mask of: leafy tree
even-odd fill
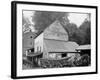
[[[84,40],[82,44],[90,44],[91,42],[91,22],[87,20],[85,20],[81,26],[78,28],[82,31],[80,32],[83,33],[84,37],[83,35],[84,39]]]
[[[62,12],[64,13],[61,12],[57,12],[43,11],[36,11],[33,17],[32,21],[35,22],[35,26],[36,30],[40,31],[38,32],[42,31],[47,27],[53,22],[57,19],[60,20],[61,18],[67,14],[67,13]]]
[[[78,28],[76,24],[72,23],[67,23],[67,25],[63,25],[65,29],[69,34],[69,39],[70,41],[74,41],[81,45],[88,44],[90,44],[91,40],[91,25],[90,27],[91,22],[87,20],[85,20],[79,28]]]

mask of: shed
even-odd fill
[[[23,44],[22,42],[23,48],[23,53],[26,53],[26,51],[31,52],[35,51],[34,50],[34,38],[36,35],[34,32],[30,31],[31,32],[23,33],[23,42],[22,40]]]
[[[85,45],[80,45],[77,49],[76,47],[76,51],[80,52],[81,55],[88,54],[90,57],[91,55],[91,45],[89,44]]]

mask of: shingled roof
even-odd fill
[[[47,51],[52,52],[75,52],[77,50],[74,50],[78,47],[80,46],[75,42],[69,41],[67,41],[56,40],[52,40],[50,39],[51,40],[48,39],[44,39],[44,41]]]
[[[91,49],[91,45],[89,44],[87,45],[81,45],[77,48],[75,49],[78,50],[86,50]]]

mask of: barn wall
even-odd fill
[[[46,44],[45,46],[45,41],[43,39],[43,58],[48,58],[48,52]]]
[[[35,48],[35,52],[40,52],[38,51],[43,52],[43,33],[41,33],[35,40],[35,46],[34,44]]]

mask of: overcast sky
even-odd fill
[[[34,15],[34,11],[23,11],[23,14],[25,18],[28,18],[31,24],[35,24],[32,22],[32,16]]]
[[[84,14],[74,13],[69,13],[68,19],[70,20],[70,23],[74,23],[79,27],[84,21],[88,16],[88,14]]]
[[[78,28],[88,16],[88,14],[76,13],[69,13],[68,19],[70,20],[70,23],[75,23],[77,26]],[[34,11],[23,11],[23,14],[25,18],[28,18],[31,23],[34,24],[34,22],[32,22],[32,17],[30,17],[34,15]]]

